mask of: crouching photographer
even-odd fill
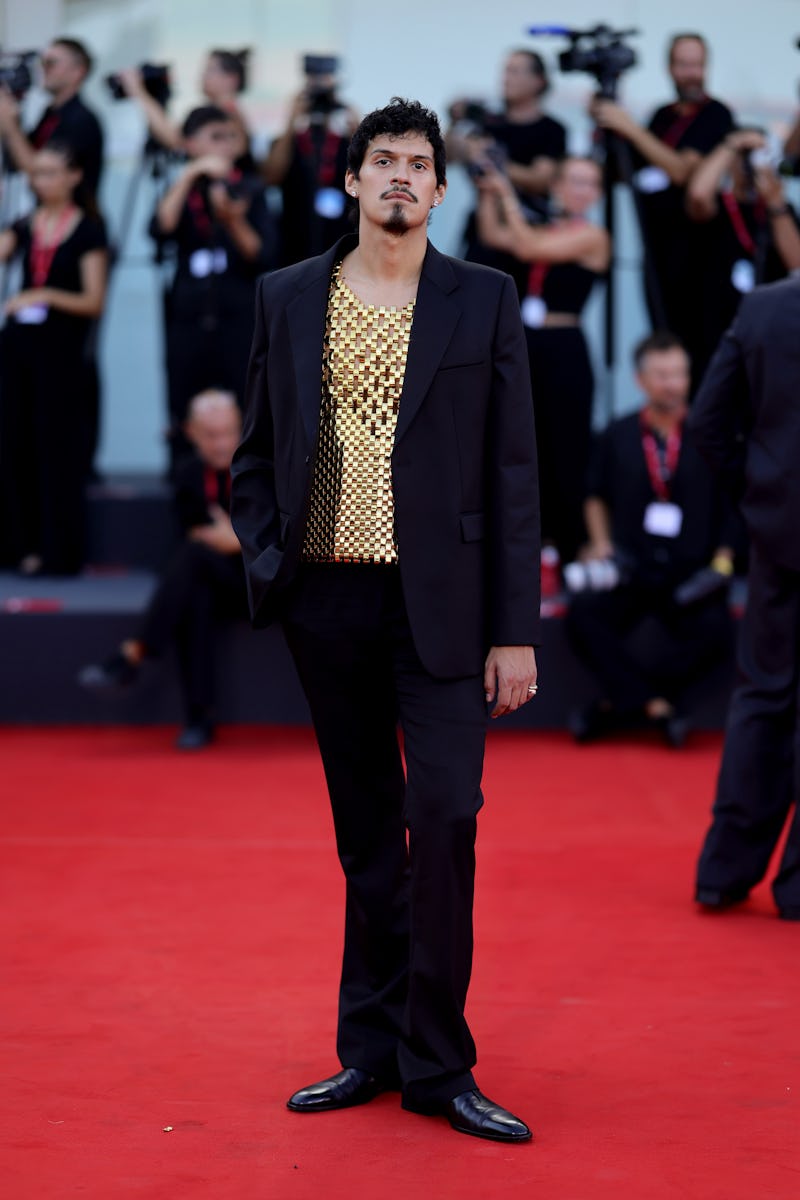
[[[583,563],[565,568],[565,583],[573,589],[567,616],[567,633],[576,652],[599,686],[598,699],[570,719],[571,730],[578,741],[587,741],[610,731],[645,726],[657,730],[674,748],[683,744],[689,725],[682,707],[690,686],[731,648],[731,624],[727,600],[728,583],[733,572],[734,521],[708,468],[683,433],[690,379],[689,359],[679,340],[671,333],[656,333],[641,341],[634,353],[637,384],[644,396],[640,410],[610,423],[596,444],[589,475],[585,513],[589,542]]]

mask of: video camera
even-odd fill
[[[336,94],[336,85],[330,82],[330,78],[337,75],[339,68],[339,60],[336,56],[307,54],[303,57],[303,69],[307,79],[307,92],[309,100],[309,113],[319,116],[326,116],[342,106]]]
[[[622,40],[637,34],[638,30],[632,29],[615,31],[601,23],[590,30],[573,30],[562,26],[546,25],[528,27],[528,33],[535,36],[551,35],[568,37],[571,45],[559,55],[559,69],[564,72],[583,72],[594,76],[599,85],[599,95],[605,99],[615,99],[618,79],[624,71],[634,66],[637,61],[635,51]]]
[[[0,51],[0,86],[4,86],[13,95],[16,100],[21,100],[27,93],[33,83],[33,64],[39,56],[37,51],[14,53]]]
[[[143,63],[138,67],[146,92],[162,107],[166,107],[171,97],[172,93],[170,78],[170,68],[166,65],[156,65],[148,63]],[[105,81],[114,100],[123,100],[129,97],[125,90],[119,74],[109,74]]]

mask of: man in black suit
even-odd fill
[[[800,412],[796,401],[800,379],[800,280],[792,278],[754,291],[744,298],[736,319],[723,338],[699,392],[690,422],[699,450],[726,479],[736,495],[751,538],[747,606],[741,626],[738,655],[739,680],[732,697],[711,825],[698,864],[696,899],[707,908],[722,909],[742,901],[764,876],[793,804],[798,802],[798,677],[800,673]],[[772,890],[781,918],[800,920],[800,810],[796,809]]]
[[[427,241],[428,216],[446,194],[445,152],[436,116],[415,102],[397,100],[364,118],[350,145],[345,187],[358,202],[358,237],[344,238],[327,254],[267,276],[260,285],[243,438],[233,462],[232,519],[243,548],[254,624],[280,616],[309,703],[327,777],[347,895],[337,1046],[342,1071],[291,1096],[289,1108],[310,1113],[364,1103],[386,1088],[400,1088],[405,1109],[445,1117],[461,1132],[509,1142],[530,1140],[529,1127],[478,1092],[472,1074],[476,1050],[463,1014],[471,968],[474,849],[487,716],[511,712],[535,694],[538,609],[538,508],[534,426],[523,329],[514,284],[504,274],[441,256]],[[404,734],[405,773],[397,738],[398,721]]]

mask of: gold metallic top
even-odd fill
[[[391,462],[400,396],[402,391],[415,304],[413,300],[401,308],[367,305],[361,301],[341,278],[341,262],[332,273],[323,350],[322,396],[319,435],[308,522],[302,554],[305,561],[328,562],[397,562]]]

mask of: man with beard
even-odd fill
[[[428,217],[446,195],[445,152],[437,118],[419,103],[397,99],[363,119],[350,144],[345,188],[359,203],[358,235],[344,238],[326,254],[275,273],[260,283],[243,439],[233,461],[232,517],[244,554],[254,624],[280,617],[307,698],[324,764],[347,891],[337,1046],[341,1071],[292,1095],[289,1108],[309,1114],[363,1104],[385,1089],[401,1089],[404,1109],[443,1117],[459,1132],[505,1142],[530,1141],[529,1127],[478,1091],[472,1075],[476,1050],[463,1013],[471,969],[475,839],[487,716],[512,712],[535,694],[539,548],[535,438],[524,335],[513,281],[496,271],[442,256],[427,240]]]
[[[644,128],[622,107],[614,101],[596,98],[589,109],[599,127],[615,133],[630,143],[638,169],[633,180],[641,198],[642,235],[649,252],[653,278],[649,281],[647,299],[653,327],[666,327],[679,336],[694,361],[700,361],[700,347],[696,345],[698,315],[694,302],[702,269],[702,232],[688,217],[685,204],[686,187],[697,165],[730,133],[734,123],[730,109],[706,93],[707,43],[700,33],[683,33],[671,38],[667,63],[678,99],[658,109]]]

